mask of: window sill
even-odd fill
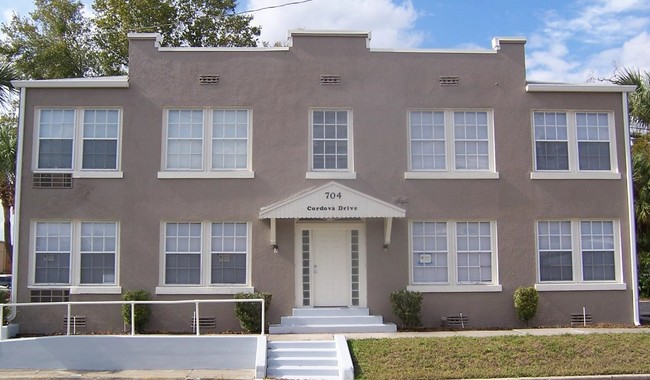
[[[614,172],[545,172],[541,172],[531,172],[529,177],[533,180],[543,180],[547,179],[556,180],[568,180],[591,179],[600,180],[604,179],[609,180],[616,180],[621,179],[621,174]]]
[[[540,292],[551,291],[623,291],[628,289],[625,283],[579,283],[581,284],[573,283],[565,283],[545,284],[535,283],[535,289]]]
[[[502,292],[502,285],[409,285],[406,290],[412,291],[416,291],[424,293],[451,293],[474,292]]]
[[[221,287],[217,286],[204,287],[200,286],[160,286],[156,288],[156,294],[161,295],[194,295],[225,294],[229,295],[239,293],[251,293],[255,290],[253,287],[245,286],[225,286]]]
[[[87,286],[70,286],[70,294],[121,294],[123,289],[119,286],[111,285],[106,286],[96,285],[91,285]]]
[[[451,172],[445,171],[438,172],[432,171],[410,171],[404,173],[404,178],[407,179],[499,179],[499,172],[479,171],[455,171]]]
[[[339,172],[333,171],[311,171],[306,173],[306,179],[357,179],[356,172],[346,171]]]
[[[250,179],[255,177],[254,172],[242,170],[243,171],[162,171],[158,172],[157,177],[159,179],[224,179],[228,178],[241,179]]]

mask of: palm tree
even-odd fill
[[[13,256],[13,246],[11,240],[11,210],[14,206],[15,192],[16,166],[17,136],[16,128],[17,120],[16,116],[4,114],[0,118],[0,203],[2,204],[4,219],[4,239],[7,254],[11,263]],[[11,98],[14,89],[10,81],[16,78],[15,73],[12,67],[9,63],[0,63],[0,106],[7,108],[11,108]]]
[[[636,86],[636,90],[628,96],[628,104],[632,126],[640,132],[647,132],[650,127],[650,72],[641,73],[640,71],[626,68],[617,72],[611,82],[615,84],[624,85],[632,85]]]

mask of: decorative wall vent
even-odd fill
[[[33,188],[56,188],[60,189],[67,188],[72,188],[72,177],[71,173],[33,173]]]
[[[69,290],[65,289],[40,289],[36,290],[30,290],[30,302],[40,303],[59,302],[69,302]]]
[[[74,315],[70,316],[69,322],[67,316],[63,316],[63,324],[64,328],[67,328],[68,324],[69,324],[72,329],[75,330],[78,328],[85,328],[86,326],[86,321],[87,317],[85,316],[78,315]]]
[[[321,85],[337,85],[341,83],[341,76],[339,75],[321,75],[320,77],[320,81]]]
[[[199,84],[204,85],[215,85],[219,84],[220,77],[221,76],[217,74],[215,75],[200,75],[199,78]]]
[[[456,86],[460,84],[460,78],[457,76],[440,76],[439,78],[439,82],[441,86]]]

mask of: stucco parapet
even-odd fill
[[[631,92],[635,91],[636,86],[628,85],[600,84],[593,84],[587,83],[579,84],[557,83],[540,83],[530,82],[526,84],[526,92],[584,92],[607,93],[612,93]]]
[[[523,37],[494,37],[492,40],[492,48],[495,50],[500,50],[502,44],[525,44],[527,40]]]

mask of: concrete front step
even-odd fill
[[[307,316],[369,316],[369,309],[360,307],[324,307],[320,308],[316,307],[317,308],[296,308],[292,309],[292,315],[296,317]]]
[[[309,367],[297,366],[284,366],[280,367],[267,369],[267,377],[282,379],[306,379],[310,378],[315,379],[325,379],[329,378],[334,379],[338,378],[338,368],[329,366],[313,366]]]
[[[339,377],[338,359],[335,341],[274,341],[267,344],[267,376],[272,378],[285,379],[334,379]]]
[[[350,325],[297,325],[293,326],[273,325],[269,326],[269,334],[307,334],[330,333],[392,333],[397,331],[396,325],[392,323],[385,324],[363,325]]]
[[[281,317],[281,325],[332,325],[336,324],[341,325],[370,325],[383,324],[383,316],[358,315],[346,316],[293,316]]]

